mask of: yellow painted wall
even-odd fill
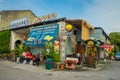
[[[87,22],[83,20],[82,23],[82,40],[88,40],[90,37],[90,27],[91,26],[87,25]]]

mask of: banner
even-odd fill
[[[36,27],[31,30],[29,35],[28,36],[27,40],[25,42],[26,45],[31,46],[43,46],[44,45],[46,41],[54,41],[54,40],[56,37],[58,33],[59,25],[57,24],[52,24],[50,25],[40,26]]]

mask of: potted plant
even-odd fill
[[[24,50],[25,51],[26,51],[30,49],[30,48],[24,45],[17,45],[17,46],[14,51],[15,54],[17,59],[17,63],[19,63],[20,56]]]

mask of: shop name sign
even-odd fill
[[[29,25],[28,18],[27,17],[23,17],[25,18],[18,19],[11,22],[10,23],[10,29],[21,28],[19,27],[24,27],[28,25]]]
[[[42,16],[39,17],[34,19],[33,23],[37,23],[47,21],[54,20],[57,16],[57,14],[55,13],[51,13],[53,14],[49,14]]]

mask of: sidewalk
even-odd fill
[[[97,64],[96,68],[92,67],[84,67],[80,70],[87,71],[98,71],[103,69],[104,68],[104,64],[98,63],[100,64]]]
[[[13,62],[5,60],[0,60],[0,64],[5,65],[3,66],[8,66],[12,68],[16,68],[29,71],[36,72],[48,72],[49,71],[50,72],[52,70],[47,70],[45,69],[45,65],[34,66],[27,64],[20,64],[22,63],[18,64],[15,62]]]
[[[5,65],[3,66],[8,66],[12,68],[16,68],[29,71],[36,72],[55,72],[58,71],[53,69],[49,70],[45,69],[45,65],[34,66],[27,64],[18,64],[15,62],[13,62],[5,60],[0,60],[0,64]],[[84,67],[80,69],[79,68],[74,70],[66,69],[61,71],[98,71],[102,69],[103,69],[105,64],[99,63],[96,68],[90,67]]]

